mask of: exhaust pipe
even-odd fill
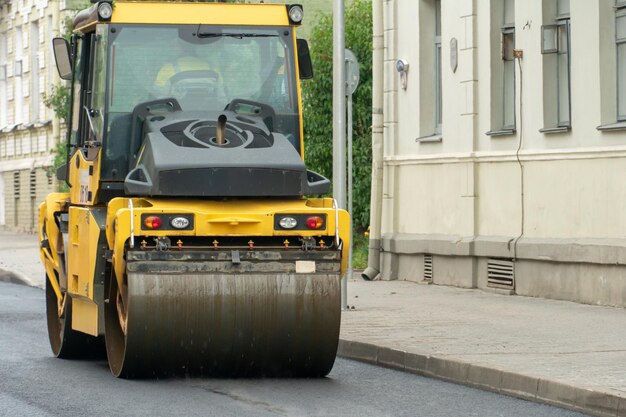
[[[223,114],[218,117],[218,124],[216,130],[216,144],[219,145],[224,145],[225,143],[225,126],[227,119],[227,117]]]

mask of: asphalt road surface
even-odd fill
[[[330,375],[323,379],[233,379],[179,378],[137,381],[117,379],[112,376],[105,360],[87,361],[72,361],[56,359],[51,354],[46,330],[44,292],[39,289],[0,282],[0,416],[282,416],[481,416],[524,416],[583,416],[576,413],[431,379],[338,358]]]

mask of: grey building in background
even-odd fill
[[[54,85],[59,82],[50,45],[52,37],[60,35],[60,13],[66,6],[65,1],[30,0],[10,1],[2,0],[0,4],[0,225],[15,231],[32,231],[36,230],[38,205],[48,193],[54,190],[55,181],[50,170],[53,158],[52,152],[60,136],[59,124],[52,111],[45,106],[43,96],[50,93]]]

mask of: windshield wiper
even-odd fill
[[[248,33],[219,33],[203,32],[199,32],[198,35],[199,38],[210,38],[225,37],[229,37],[239,39],[247,38],[252,37],[275,37],[279,36],[275,34],[270,34]]]

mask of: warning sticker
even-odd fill
[[[296,261],[296,273],[315,273],[316,271],[316,266],[315,261]]]
[[[81,169],[79,172],[79,203],[84,204],[89,203],[89,183],[90,179],[88,169]]]

